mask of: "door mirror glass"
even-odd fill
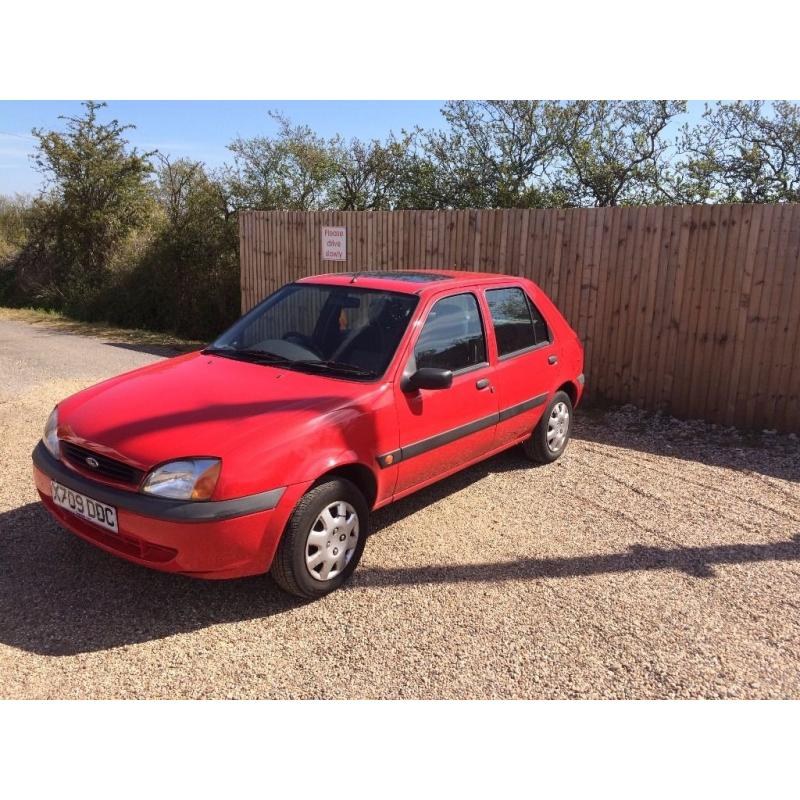
[[[415,372],[403,378],[401,385],[402,390],[408,392],[424,389],[434,390],[439,389],[446,389],[451,387],[453,378],[453,374],[451,370],[431,367],[424,367],[419,369]]]

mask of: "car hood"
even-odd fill
[[[256,437],[262,440],[268,437],[271,448],[307,432],[324,415],[352,405],[354,400],[377,389],[376,384],[365,384],[198,353],[191,353],[139,369],[104,382],[76,394],[59,404],[59,436],[147,470],[159,463],[186,456],[216,456],[224,459],[240,451]]]

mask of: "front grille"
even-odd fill
[[[66,461],[78,467],[85,472],[117,482],[131,485],[138,486],[144,476],[144,472],[119,461],[69,442],[61,441],[61,452]],[[97,467],[90,466],[86,461],[91,457],[99,463]]]

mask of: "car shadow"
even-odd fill
[[[198,630],[217,624],[265,618],[292,610],[306,604],[281,592],[266,576],[224,581],[203,581],[154,571],[125,562],[94,547],[58,527],[39,502],[0,514],[0,643],[41,655],[68,656],[150,641]],[[725,544],[701,547],[657,548],[633,544],[627,551],[558,558],[530,558],[504,562],[397,568],[359,568],[349,584],[350,590],[404,585],[556,579],[653,570],[677,570],[696,578],[713,578],[715,565],[800,560],[800,533],[785,541],[763,544]],[[376,531],[479,479],[481,470],[473,468],[375,514]],[[519,467],[513,455],[502,455],[491,471]]]
[[[220,623],[272,616],[300,606],[304,602],[281,593],[266,576],[223,581],[200,580],[159,572],[126,562],[87,543],[60,527],[38,502],[0,514],[0,642],[35,653],[55,656],[72,655],[154,640]]]
[[[383,529],[408,516],[467,488],[493,474],[519,471],[527,475],[532,469],[547,468],[543,465],[534,464],[524,456],[520,447],[514,447],[459,471],[449,477],[432,484],[404,498],[373,512],[371,522],[372,535],[379,534]]]

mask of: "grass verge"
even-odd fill
[[[186,352],[199,349],[208,343],[185,339],[171,334],[138,329],[119,328],[102,322],[84,322],[69,318],[58,312],[32,308],[14,308],[0,307],[0,320],[20,321],[39,326],[55,331],[96,337],[134,345],[146,346],[179,352]]]

